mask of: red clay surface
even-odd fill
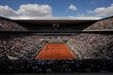
[[[74,53],[70,50],[66,44],[46,44],[42,49],[38,55],[37,55],[36,59],[49,60],[71,60],[75,59],[75,57]]]

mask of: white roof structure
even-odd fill
[[[102,18],[100,17],[73,17],[69,16],[71,17],[10,17],[11,19],[16,20],[98,20]]]

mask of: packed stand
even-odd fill
[[[85,30],[113,30],[113,15],[112,17],[103,19],[99,21],[98,21],[95,23],[84,29]]]
[[[16,33],[12,33],[10,34],[0,34],[0,68],[1,66],[0,71],[3,70],[6,72],[85,72],[108,72],[112,71],[113,73],[113,60],[112,62],[113,56],[113,34],[105,34],[83,33],[79,33],[75,35],[69,36],[39,36],[35,34],[31,33],[26,34],[24,33],[16,35],[18,34]],[[78,59],[77,59],[73,61],[63,61],[61,60],[60,62],[55,60],[43,60],[45,61],[39,60],[34,60],[35,54],[36,56],[39,50],[46,44],[41,41],[47,41],[47,40],[51,42],[66,42],[67,44],[75,54],[77,54]],[[98,22],[92,25],[85,29],[92,29],[96,30],[107,29],[112,29],[113,27],[112,18],[108,19],[106,19]],[[18,24],[16,25],[9,22],[11,20],[1,20],[1,17],[0,20],[0,29],[1,31],[6,30],[24,30],[22,26],[22,29],[20,25],[18,28]],[[8,56],[10,56],[18,58],[18,60],[9,60]],[[106,22],[104,23],[108,22],[108,26],[107,24],[103,25],[104,21]],[[90,60],[85,60],[87,59],[93,59],[90,63]],[[107,61],[101,60],[103,59],[107,60]],[[3,61],[4,58],[6,62]],[[79,60],[76,62],[74,61]],[[108,61],[109,59],[111,61]],[[86,61],[81,61],[84,60]],[[19,68],[16,67],[18,66]],[[102,25],[101,23],[102,21]],[[109,21],[110,20],[112,21]],[[9,24],[6,24],[7,23]],[[25,60],[26,59],[28,60]],[[96,60],[97,59],[99,60]]]
[[[113,53],[113,34],[101,34],[87,33],[82,33],[80,34],[75,36],[76,42],[75,46],[75,50],[79,52],[78,58],[79,57],[81,59],[104,59],[102,58],[107,59],[113,59],[113,55],[112,57]]]
[[[24,28],[17,23],[7,18],[0,17],[0,31],[26,31],[28,29]]]
[[[38,40],[41,38],[36,36],[37,35],[29,34],[30,33],[26,34],[18,34],[18,35],[15,33],[11,33],[13,34],[0,34],[1,35],[0,38],[1,38],[0,41],[0,56],[5,55],[6,55],[19,58],[24,59],[30,59],[34,58],[35,54],[39,51],[42,46],[42,41]]]
[[[79,72],[77,73],[81,72],[79,73],[84,72],[82,73],[87,72],[85,73],[89,72],[87,73],[91,72],[95,72],[108,73],[113,72],[113,60],[99,59],[85,59],[83,60],[76,60],[72,61],[64,60],[65,61],[61,60],[53,60],[55,61],[51,60],[37,60],[39,61],[35,60],[27,60],[29,61],[23,60],[7,60],[3,61],[3,59],[0,63],[0,73],[70,73]]]
[[[37,54],[46,43],[51,42],[56,43],[54,42],[61,43],[66,43],[68,47],[72,50],[72,53],[73,51],[75,55],[76,54],[78,59],[104,59],[102,58],[107,59],[113,59],[113,55],[112,57],[113,51],[113,42],[112,44],[113,39],[112,34],[102,34],[86,33],[82,33],[75,36],[76,35],[72,36],[40,36],[32,34],[22,34],[22,33],[17,35],[13,33],[14,34],[6,34],[6,35],[4,34],[0,36],[1,37],[0,41],[1,57],[4,54],[6,54],[10,56],[16,57],[24,59],[26,59],[35,58],[32,56],[37,55]],[[3,37],[4,35],[4,39]],[[7,35],[7,39],[6,37]]]

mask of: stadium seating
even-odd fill
[[[112,62],[113,56],[113,34],[108,32],[109,33],[89,33],[78,33],[74,32],[74,35],[70,33],[71,34],[67,36],[65,35],[56,35],[58,36],[51,35],[48,32],[48,36],[43,35],[39,35],[37,31],[37,33],[23,33],[25,32],[20,33],[14,32],[14,31],[28,31],[28,29],[21,26],[21,24],[19,24],[9,19],[8,19],[1,17],[0,18],[0,68],[1,66],[0,70],[3,69],[5,73],[6,72],[85,72],[107,72],[111,72],[113,67],[113,60]],[[42,48],[47,42],[51,43],[60,42],[58,43],[66,42],[66,43],[71,50],[77,55],[77,59],[69,61],[70,60],[36,60],[35,58],[39,53]],[[109,17],[111,18],[103,19],[98,21],[83,30],[111,30],[112,32],[113,26],[113,21],[112,23],[113,17]],[[9,59],[10,57],[15,58],[17,58],[13,60]],[[5,33],[5,31],[13,31],[13,32],[13,33],[11,32]],[[17,64],[19,68],[20,66],[20,69],[17,69]],[[53,66],[57,66],[55,67],[53,69]],[[66,34],[68,33],[63,33]],[[3,64],[8,64],[6,65]],[[108,68],[106,67],[109,66]],[[111,63],[111,67],[110,65]]]
[[[22,27],[22,26],[15,22],[7,18],[1,17],[0,18],[0,31],[26,31],[27,29]]]
[[[95,23],[84,29],[85,30],[113,30],[113,15],[112,17],[106,18],[96,22],[97,23]]]

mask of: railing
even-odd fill
[[[105,32],[109,33],[107,32],[113,32],[113,29],[109,30],[111,29],[105,29],[103,30],[33,30],[19,31],[0,31],[0,33],[107,33]]]
[[[60,36],[58,35],[63,36],[68,36],[72,35],[70,36],[82,33],[96,34],[113,34],[113,30],[64,30],[66,31],[62,30],[33,30],[31,31],[0,31],[0,35],[3,34],[3,35],[6,34],[10,35],[11,34],[18,34],[16,35],[21,34],[35,34],[41,36]]]

